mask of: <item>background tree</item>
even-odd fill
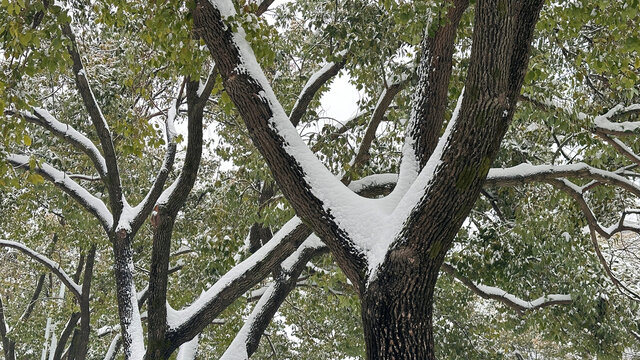
[[[613,2],[605,9],[589,1],[543,7],[536,33],[524,19],[536,11],[520,13],[487,4],[413,2],[295,2],[275,10],[276,28],[259,17],[268,4],[236,4],[237,14],[223,19],[209,3],[67,5],[41,3],[4,5],[4,113],[2,150],[9,162],[3,164],[3,211],[11,216],[2,229],[5,245],[45,262],[44,255],[68,269],[71,297],[46,301],[50,311],[26,319],[42,332],[28,334],[20,321],[20,300],[38,292],[41,267],[32,275],[15,252],[6,253],[18,260],[2,264],[22,271],[5,279],[3,352],[12,341],[18,355],[39,352],[42,336],[48,336],[45,352],[71,359],[113,351],[121,344],[126,358],[162,358],[181,348],[179,357],[188,358],[199,345],[200,354],[242,357],[253,353],[313,358],[323,349],[336,358],[364,356],[357,316],[362,299],[366,347],[371,358],[393,355],[370,334],[385,328],[376,324],[375,287],[400,286],[406,274],[391,264],[400,262],[419,273],[431,268],[424,305],[427,310],[434,294],[435,351],[442,357],[496,357],[567,353],[577,357],[596,352],[615,359],[632,350],[638,323],[633,261],[634,236],[613,236],[621,230],[635,232],[634,213],[636,151],[624,135],[635,130],[634,116],[637,93],[637,30],[628,24],[638,11],[624,2]],[[393,204],[416,175],[407,164],[425,165],[435,147],[443,124],[463,124],[493,85],[509,94],[508,110],[520,104],[499,153],[495,143],[488,150],[495,167],[512,167],[510,171],[492,170],[483,186],[489,160],[454,155],[447,164],[470,161],[448,187],[423,201],[462,192],[471,211],[456,214],[457,222],[417,222],[415,226],[446,225],[448,237],[438,237],[428,251],[416,250],[425,239],[421,235],[414,245],[395,248],[387,259],[384,248],[368,247],[367,222],[381,215],[354,218],[342,205],[353,206],[317,189],[332,183],[331,190],[350,198],[353,191]],[[274,182],[235,111],[233,99],[243,118],[260,106],[282,118],[278,126],[297,125],[308,145],[337,177],[326,172],[311,156],[299,161],[302,168],[322,175],[319,183],[307,176],[293,182],[276,169]],[[317,97],[342,68],[363,92],[360,115],[337,126],[322,118]],[[533,38],[531,71],[511,71],[524,79],[523,97],[509,72],[496,72],[480,81],[487,91],[468,91],[496,54],[498,63],[524,67],[524,59],[510,60],[513,49],[529,44],[509,37],[529,32]],[[280,110],[274,96],[249,98],[245,89],[229,82],[270,89],[239,35],[229,35],[242,29],[286,110]],[[181,117],[187,121],[186,143],[174,171],[170,125],[163,145],[163,128]],[[287,151],[257,130],[270,117],[256,117],[247,129],[263,152]],[[297,218],[286,222],[293,214],[280,189],[309,226],[328,244],[346,278],[327,255],[307,262],[327,250]],[[65,197],[41,182],[49,178],[99,218],[91,222]],[[482,57],[476,54],[488,31],[506,31],[509,35]],[[309,196],[325,201],[313,211],[293,193],[297,185],[310,181]],[[212,122],[217,135],[200,162],[202,121]],[[247,72],[234,73],[235,46],[212,45],[212,40],[238,42]],[[480,311],[474,293],[506,304],[493,312]],[[330,209],[340,226],[329,226],[312,212]],[[417,139],[416,152],[402,150],[408,118],[408,139]],[[417,357],[434,352],[428,343],[410,347]],[[516,333],[531,336],[530,344],[504,341]],[[46,294],[61,294],[55,277],[49,276]],[[289,127],[287,141],[297,149],[305,148]],[[606,11],[623,14],[619,22],[606,22]],[[507,129],[500,110],[494,110],[500,132]],[[403,89],[422,89],[411,104]],[[207,64],[205,42],[212,50],[216,65]],[[482,21],[495,21],[506,27],[485,27]],[[546,183],[566,191],[567,195],[535,183]],[[219,160],[233,163],[223,171],[216,166]],[[5,164],[31,169],[23,175]],[[265,330],[279,307],[280,313],[270,330]],[[442,260],[445,275],[435,283]],[[155,208],[148,226],[140,222]],[[399,277],[383,286],[388,273]],[[267,343],[257,348],[263,334],[268,334]],[[433,266],[411,266],[413,259]],[[610,172],[574,163],[579,160]],[[96,315],[81,315],[89,305]],[[276,155],[266,154],[272,169]],[[335,332],[318,337],[324,327]],[[45,134],[61,135],[62,143]],[[335,302],[344,311],[330,311]],[[337,350],[333,339],[345,341]],[[377,269],[376,259],[387,263]]]

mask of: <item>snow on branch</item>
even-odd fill
[[[163,189],[174,163],[177,147],[175,140],[177,135],[175,127],[175,121],[179,108],[180,104],[181,88],[180,92],[172,102],[165,120],[165,126],[166,148],[164,160],[152,185],[144,199],[134,208],[129,205],[123,197],[123,210],[116,228],[116,232],[123,230],[129,233],[133,233],[137,231],[147,217],[151,212],[156,202],[163,193]]]
[[[237,28],[237,32],[228,32],[229,26],[224,21],[237,13],[231,0],[217,0],[215,1],[202,1],[194,15],[194,21],[199,34],[203,38],[220,69],[227,92],[235,104],[252,135],[253,140],[264,156],[278,182],[293,184],[282,189],[298,213],[313,223],[315,230],[324,233],[328,241],[340,242],[335,247],[335,251],[340,252],[342,258],[353,260],[345,262],[361,264],[365,261],[362,250],[346,234],[350,235],[355,229],[349,227],[353,213],[366,206],[359,202],[360,197],[352,192],[331,173],[302,140],[274,93],[253,52],[245,37],[245,33],[241,26]]]
[[[593,122],[594,124],[594,130],[598,133],[621,136],[627,135],[631,135],[640,133],[640,122],[611,122],[614,120],[633,114],[640,114],[640,104],[634,104],[626,107],[620,104],[611,109],[606,113],[604,115],[596,116]]]
[[[441,269],[461,282],[476,294],[485,299],[491,299],[499,301],[515,310],[520,312],[525,311],[535,310],[546,307],[556,305],[564,305],[569,304],[573,301],[571,295],[565,294],[553,294],[542,296],[536,299],[529,301],[522,299],[499,288],[476,283],[458,273],[451,265],[443,262]]]
[[[254,353],[258,346],[261,337],[274,315],[289,293],[296,286],[298,277],[310,259],[322,249],[326,249],[324,245],[316,235],[310,235],[299,248],[284,261],[282,262],[280,271],[274,282],[269,285],[258,301],[249,317],[223,355],[220,360],[248,359]]]
[[[102,225],[107,231],[111,228],[113,221],[111,214],[104,203],[70,178],[67,174],[45,163],[43,163],[33,170],[51,182],[69,195],[99,220]],[[17,167],[29,169],[30,160],[28,156],[12,154],[7,157],[8,162]]]
[[[177,356],[176,360],[195,360],[196,358],[198,348],[199,344],[199,335],[196,335],[194,338],[180,346]]]
[[[568,177],[578,177],[592,179],[608,184],[618,186],[630,192],[636,196],[640,197],[640,188],[636,183],[617,173],[596,168],[584,163],[578,163],[566,165],[542,165],[520,164],[516,166],[508,168],[492,168],[489,172],[485,184],[501,186],[506,185],[513,185],[531,182],[546,182]],[[581,188],[580,193],[586,190]]]
[[[59,121],[45,109],[34,107],[33,113],[25,112],[4,111],[9,115],[19,115],[26,120],[30,122],[38,125],[48,130],[53,134],[67,141],[84,153],[91,159],[97,171],[101,178],[106,177],[107,169],[105,161],[101,153],[92,141],[84,135],[76,130],[71,126]]]
[[[107,171],[105,180],[108,188],[109,196],[114,218],[119,219],[123,206],[123,200],[121,182],[115,149],[111,133],[105,118],[90,86],[85,69],[83,65],[74,34],[70,24],[66,24],[62,26],[62,32],[68,39],[70,43],[67,48],[67,50],[73,62],[73,70],[76,86],[83,100],[84,105],[91,119],[99,139],[104,156]]]
[[[167,320],[170,328],[167,334],[174,346],[180,345],[198,334],[221,312],[236,298],[247,291],[266,276],[280,262],[290,254],[294,252],[297,246],[311,233],[298,218],[295,217],[288,222],[275,234],[271,240],[248,258],[230,270],[196,300],[192,304],[181,310],[175,311],[168,306]]]
[[[80,286],[63,270],[59,264],[51,260],[45,256],[20,243],[7,240],[0,240],[0,247],[6,247],[15,249],[21,252],[42,264],[59,278],[61,281],[74,295],[80,302],[82,295],[82,291]]]
[[[311,76],[301,91],[299,96],[290,113],[289,118],[294,127],[297,126],[302,117],[305,113],[309,104],[313,99],[314,96],[323,85],[333,77],[345,66],[347,59],[347,52],[343,52],[337,55],[341,57],[339,61],[335,62],[329,62]]]
[[[122,338],[121,334],[116,334],[116,335],[112,340],[106,354],[105,353],[104,360],[115,360],[115,359],[120,348],[122,344]]]

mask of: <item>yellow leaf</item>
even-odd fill
[[[25,134],[23,138],[23,141],[26,146],[31,146],[32,142],[31,138],[29,136]]]

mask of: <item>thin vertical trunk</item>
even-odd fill
[[[136,319],[138,311],[133,276],[133,254],[131,246],[131,241],[127,233],[122,235],[114,234],[112,238],[114,257],[114,272],[116,283],[119,316],[125,355],[125,359],[130,359],[134,348],[141,346],[141,344],[136,344],[133,334],[140,332],[141,336],[141,329],[137,329],[141,324],[138,323],[139,319]]]

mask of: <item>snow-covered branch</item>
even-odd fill
[[[311,76],[303,88],[289,115],[289,119],[293,126],[297,126],[302,117],[305,113],[309,104],[313,99],[314,96],[320,88],[343,68],[347,60],[347,53],[342,53],[339,61],[327,63],[319,70]]]
[[[33,107],[33,113],[25,112],[4,111],[10,115],[18,115],[30,122],[38,125],[48,130],[53,134],[67,141],[78,149],[86,154],[92,161],[97,171],[101,178],[106,177],[107,169],[105,161],[101,153],[92,141],[84,135],[76,130],[71,126],[59,121],[45,109]]]
[[[248,359],[257,349],[261,337],[276,312],[287,296],[296,286],[298,278],[308,262],[313,257],[320,251],[326,248],[317,236],[311,235],[300,247],[281,264],[281,268],[274,282],[269,285],[254,308],[251,314],[221,358],[221,360],[230,360],[237,359],[238,355],[241,359]]]
[[[104,203],[70,178],[64,173],[45,163],[42,163],[33,170],[51,182],[69,195],[100,221],[102,225],[107,231],[111,228],[113,221],[111,214]],[[11,154],[7,158],[8,162],[17,167],[29,169],[30,160],[28,156]]]
[[[106,354],[105,353],[104,360],[115,360],[115,359],[120,348],[122,344],[122,338],[121,334],[117,333],[114,337],[111,342]]]
[[[197,335],[208,325],[233,301],[247,291],[265,277],[279,263],[296,250],[298,246],[309,236],[310,232],[298,218],[293,218],[278,231],[269,242],[245,260],[229,271],[195,301],[184,309],[176,311],[168,311],[168,321],[170,328],[166,334],[175,348]]]
[[[152,185],[144,199],[133,209],[123,199],[124,208],[115,231],[124,230],[130,233],[135,233],[139,228],[151,212],[156,202],[163,192],[163,189],[174,163],[176,152],[176,144],[175,139],[177,135],[175,127],[175,121],[180,105],[180,94],[178,94],[171,104],[165,119],[165,134],[166,148],[164,160]]]
[[[620,118],[634,114],[640,114],[640,104],[634,104],[629,106],[617,105],[604,114],[599,116],[596,116],[593,122],[594,126],[594,130],[598,133],[621,136],[637,134],[640,132],[640,122],[613,122],[612,120],[620,119]]]
[[[123,208],[123,200],[121,182],[117,161],[117,158],[111,132],[104,116],[91,88],[78,48],[75,35],[69,23],[62,26],[62,32],[69,41],[67,49],[73,63],[72,69],[75,76],[75,80],[76,86],[83,100],[84,105],[96,130],[104,156],[107,171],[105,179],[108,189],[111,207],[115,219],[119,219]]]
[[[491,299],[496,300],[518,311],[536,310],[542,308],[555,305],[564,305],[572,303],[571,295],[567,294],[555,294],[545,295],[530,301],[522,299],[499,288],[476,283],[461,275],[457,270],[447,263],[443,263],[441,269],[458,280],[471,290],[476,294],[485,299]]]
[[[61,280],[61,281],[74,295],[79,301],[82,296],[82,288],[63,270],[59,264],[51,260],[45,256],[20,243],[7,240],[0,240],[0,247],[7,247],[15,249],[30,257],[43,265]]]

